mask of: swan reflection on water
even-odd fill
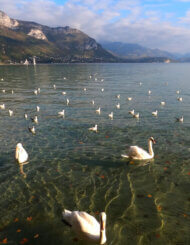
[[[24,171],[23,166],[28,164],[30,162],[26,162],[24,163],[19,163],[20,172],[23,176],[25,179],[27,177],[26,173]]]

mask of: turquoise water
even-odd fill
[[[64,64],[66,65],[14,66],[0,66],[0,78],[5,78],[0,83],[0,104],[5,103],[6,109],[0,111],[0,241],[6,238],[9,244],[20,244],[23,238],[28,238],[27,244],[90,244],[83,241],[76,241],[74,233],[61,220],[61,213],[64,208],[72,210],[80,210],[88,212],[98,218],[98,212],[105,211],[107,215],[107,244],[111,245],[134,244],[171,244],[182,245],[190,244],[190,103],[190,80],[189,76],[190,64]],[[157,143],[154,147],[155,157],[153,161],[143,162],[127,161],[121,157],[130,145],[137,145],[147,149],[147,140],[150,136],[154,137]],[[22,143],[29,155],[29,163],[20,167],[14,160],[15,147],[18,142]],[[36,127],[36,135],[32,135],[28,130],[33,124],[30,118],[38,115],[39,123]],[[133,109],[140,114],[140,120],[133,118],[128,111]],[[184,123],[176,122],[175,118],[184,115]],[[89,131],[95,124],[99,125],[97,133]],[[65,108],[65,118],[59,117],[58,112]],[[36,97],[33,91],[38,88],[42,90]],[[153,117],[151,113],[158,109],[158,117]],[[110,121],[108,114],[113,111],[114,119]],[[102,107],[100,116],[95,111],[98,107]],[[9,116],[8,109],[14,110],[13,117]],[[178,95],[183,97],[183,103],[177,100]],[[160,105],[160,101],[166,101],[165,107]],[[29,117],[27,121],[23,116],[26,112]],[[66,98],[70,99],[70,105],[66,105]],[[40,112],[36,112],[36,105],[40,106]],[[121,109],[115,108],[119,101]],[[180,94],[176,95],[176,90],[180,90]],[[128,101],[127,97],[132,97],[132,101]],[[149,97],[148,90],[153,91]],[[13,88],[15,94],[10,94]],[[90,102],[95,100],[95,106]],[[61,95],[64,90],[67,94]],[[119,93],[121,98],[116,98]],[[55,83],[56,89],[52,88]],[[3,88],[6,92],[2,93]]]

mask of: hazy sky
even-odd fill
[[[25,20],[33,21],[51,26],[68,26],[80,29],[98,41],[118,41],[132,43],[137,43],[152,48],[158,48],[174,52],[190,52],[190,0],[111,0],[0,0],[0,9],[8,14],[10,17]]]

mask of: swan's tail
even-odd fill
[[[71,216],[72,212],[68,210],[64,209],[63,213],[62,211],[63,222],[70,226],[71,226]]]
[[[125,154],[120,155],[124,158],[129,158],[129,156]]]

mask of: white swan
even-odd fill
[[[132,97],[129,97],[127,98],[129,102],[130,101],[132,100]]]
[[[73,231],[77,234],[78,238],[83,239],[81,240],[86,240],[90,242],[101,244],[105,244],[106,242],[106,215],[104,212],[100,213],[100,223],[92,216],[85,212],[79,211],[70,211],[65,209],[63,213],[62,212],[63,218],[63,220],[71,226]]]
[[[38,106],[36,106],[36,111],[39,112],[40,111],[40,107]]]
[[[104,92],[104,88],[102,88],[101,91]]]
[[[21,143],[18,143],[16,146],[15,157],[19,164],[24,163],[28,160],[28,154],[24,148],[23,147]]]
[[[119,109],[120,109],[120,103],[118,103],[117,105],[116,103],[116,108]]]
[[[136,160],[143,160],[150,159],[154,158],[154,154],[152,146],[152,143],[156,143],[153,137],[150,137],[148,141],[148,143],[149,153],[141,148],[137,146],[130,146],[129,150],[128,155],[122,155],[122,157],[129,158]]]
[[[94,131],[97,132],[97,124],[93,127],[89,128],[90,131]]]
[[[66,95],[66,92],[64,91],[63,90],[62,95]]]
[[[160,104],[163,106],[166,104],[163,100]]]

